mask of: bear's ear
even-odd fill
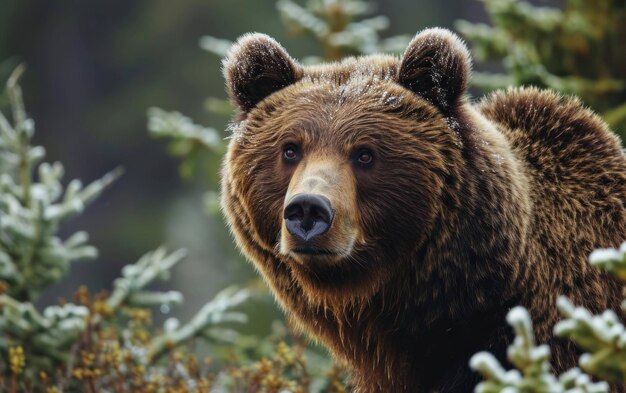
[[[470,55],[467,48],[458,36],[446,29],[435,28],[425,30],[416,35],[410,43],[403,57],[398,74],[398,83],[429,101],[441,110],[446,111],[451,108],[466,91],[471,65]]]
[[[232,47],[223,62],[223,71],[226,81],[228,92],[232,102],[244,112],[247,112],[263,99],[273,93],[297,81],[302,75],[301,67],[291,58],[280,44],[266,34],[253,33],[242,36]]]

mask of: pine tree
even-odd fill
[[[64,167],[59,163],[41,163],[45,156],[43,147],[31,145],[35,124],[26,114],[18,81],[23,68],[19,67],[9,79],[6,87],[12,113],[12,122],[0,111],[0,391],[73,391],[81,386],[92,392],[116,389],[141,389],[151,387],[172,387],[181,383],[181,372],[188,372],[190,367],[179,360],[180,366],[173,370],[160,364],[160,359],[199,336],[217,343],[238,336],[234,330],[220,327],[223,323],[246,322],[246,315],[232,309],[252,296],[250,291],[227,288],[208,303],[185,325],[173,319],[166,321],[161,333],[152,334],[149,329],[151,307],[169,307],[184,301],[179,291],[153,291],[146,288],[155,280],[167,278],[171,269],[184,258],[185,252],[181,250],[169,254],[162,248],[146,254],[137,262],[124,267],[120,278],[115,281],[111,292],[92,296],[86,287],[78,288],[73,301],[47,307],[41,313],[34,305],[42,291],[65,276],[71,263],[97,257],[97,249],[87,244],[88,236],[85,232],[78,232],[63,240],[58,235],[59,228],[65,221],[78,214],[122,173],[117,169],[85,187],[79,180],[71,180],[66,187],[61,182]],[[198,374],[193,383],[208,385],[208,380]]]

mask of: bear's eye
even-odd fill
[[[368,149],[360,149],[355,156],[356,160],[357,163],[362,166],[370,166],[373,161],[373,153]]]
[[[293,161],[297,160],[299,156],[297,147],[293,144],[289,144],[284,147],[283,152],[283,156],[285,160],[289,161]]]

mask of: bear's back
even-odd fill
[[[587,257],[594,248],[619,246],[626,235],[626,158],[618,137],[607,128],[606,124],[577,99],[533,88],[521,88],[493,94],[478,105],[477,109],[505,135],[514,153],[522,164],[530,182],[529,190],[532,207],[532,217],[528,235],[529,243],[529,285],[539,288],[553,288],[549,297],[533,299],[529,307],[553,311],[555,296],[563,294],[597,312],[619,302],[619,282],[588,265]],[[553,305],[541,304],[537,302],[547,302]]]

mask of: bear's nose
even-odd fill
[[[289,233],[304,241],[309,241],[318,236],[323,234],[328,231],[334,217],[334,212],[329,201],[326,197],[314,194],[299,194],[292,198],[284,210],[284,218],[286,227]]]

